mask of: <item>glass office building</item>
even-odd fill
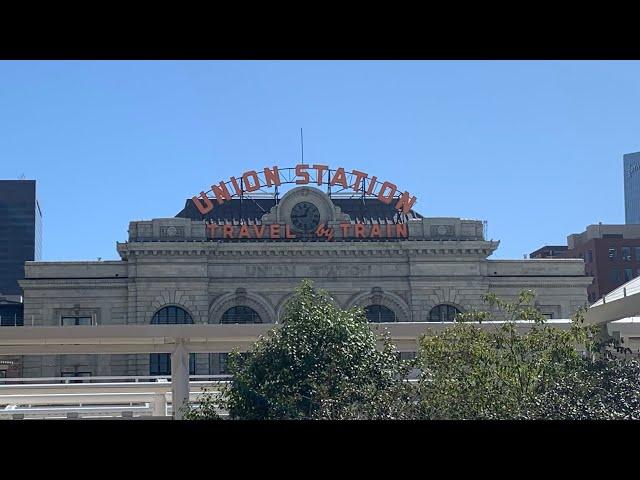
[[[22,295],[22,290],[17,281],[24,278],[24,265],[25,261],[41,260],[42,248],[42,214],[36,196],[36,180],[0,180],[0,293],[7,295]]]
[[[624,172],[625,211],[625,224],[640,224],[640,152],[635,153],[626,154],[623,156]]]

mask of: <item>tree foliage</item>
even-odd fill
[[[244,357],[236,353],[230,355],[229,367],[233,377],[232,387],[225,393],[225,404],[231,418],[256,419],[297,419],[396,418],[401,416],[409,387],[404,379],[408,367],[400,361],[388,337],[379,338],[370,328],[361,309],[342,310],[338,308],[326,292],[314,289],[310,282],[304,281],[288,304],[281,326],[259,340]]]
[[[420,341],[420,363],[422,375],[419,387],[419,418],[470,419],[559,419],[638,418],[640,398],[640,370],[637,363],[611,353],[612,341],[602,327],[584,326],[584,310],[577,311],[569,328],[565,330],[553,326],[534,305],[534,292],[522,291],[514,302],[507,302],[492,294],[483,296],[491,311],[475,311],[458,315],[457,322],[439,335],[425,336]],[[491,328],[486,322],[495,319],[503,320]]]
[[[569,328],[557,328],[534,305],[535,294],[523,290],[514,301],[506,301],[491,293],[483,297],[489,309],[459,314],[454,323],[437,334],[430,333],[420,338],[416,362],[400,361],[387,335],[380,337],[371,329],[361,309],[341,310],[325,292],[314,289],[310,282],[303,282],[289,303],[281,326],[259,340],[247,354],[232,353],[228,362],[234,380],[220,399],[210,396],[189,412],[187,418],[216,418],[214,401],[228,411],[231,418],[244,419],[617,419],[640,418],[640,363],[621,354],[603,327],[585,327],[583,311],[578,311]],[[418,367],[421,373],[417,382],[407,382],[407,375],[411,367]]]

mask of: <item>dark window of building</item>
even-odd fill
[[[623,234],[604,234],[603,233],[602,238],[623,238]]]
[[[608,250],[608,256],[611,261],[615,260],[616,258],[616,248],[614,247],[610,247]]]
[[[624,271],[624,281],[626,282],[630,281],[633,277],[633,270],[630,268],[625,268]]]
[[[219,362],[219,374],[228,374],[227,366],[228,360],[228,353],[220,353],[218,354]]]
[[[222,316],[220,324],[247,324],[262,323],[260,316],[252,308],[245,306],[235,306],[228,309]]]
[[[6,378],[6,370],[0,370],[0,378]]]
[[[631,261],[631,248],[629,247],[622,247],[622,259],[626,261]]]
[[[443,305],[438,305],[432,308],[429,314],[429,321],[434,322],[453,322],[457,314],[462,312],[455,307],[450,305],[442,304]]]
[[[616,268],[612,268],[610,272],[610,281],[613,283],[618,283],[620,280],[620,269]]]
[[[411,360],[417,357],[417,352],[398,352],[398,357],[399,359],[404,361],[409,360]]]
[[[151,324],[193,324],[192,316],[185,310],[176,306],[167,306],[159,310],[152,318]],[[171,355],[167,353],[154,354],[150,354],[150,375],[171,375]],[[189,371],[190,375],[195,374],[195,354],[189,354]]]
[[[374,323],[383,323],[396,322],[397,318],[394,312],[390,309],[382,305],[371,305],[364,308],[365,315],[368,321]]]
[[[229,353],[214,353],[209,355],[209,371],[211,375],[225,375],[230,373],[228,366],[228,361]],[[242,359],[246,359],[248,355],[248,352],[241,352],[240,355]]]
[[[593,252],[592,250],[588,250],[587,255],[588,261],[589,263],[593,262]]]
[[[61,321],[62,326],[71,326],[88,325],[92,325],[92,316],[62,316]]]
[[[24,306],[20,303],[0,305],[0,326],[23,326]]]
[[[169,306],[161,309],[153,316],[151,324],[192,324],[193,321],[189,313],[185,310],[176,306]]]
[[[635,257],[636,261],[640,261],[640,247],[634,247],[635,251]]]

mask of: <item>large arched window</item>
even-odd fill
[[[388,308],[382,305],[370,305],[364,308],[365,315],[368,321],[374,323],[383,323],[396,322],[397,318],[395,312]]]
[[[190,314],[185,310],[176,306],[167,306],[156,312],[151,321],[151,324],[193,324],[193,320]],[[171,361],[170,354],[166,353],[155,354],[150,354],[150,375],[171,375]],[[189,371],[191,375],[195,374],[195,354],[189,354]]]
[[[432,308],[429,314],[429,322],[453,322],[457,314],[462,312],[454,306],[445,304],[441,304],[436,306]]]
[[[185,310],[176,306],[167,306],[156,312],[151,321],[151,324],[192,324],[193,321],[189,313]]]
[[[262,320],[257,312],[251,308],[246,306],[235,306],[230,308],[222,315],[220,323],[223,324],[248,324],[263,323]]]

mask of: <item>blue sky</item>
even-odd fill
[[[519,258],[545,244],[566,244],[566,236],[594,223],[624,223],[622,154],[640,151],[640,62],[634,61],[187,61],[149,62],[145,61],[0,61],[0,179],[35,178],[43,216],[43,260],[118,259],[114,243],[127,240],[128,221],[173,216],[183,208],[185,199],[228,177],[266,166],[294,166],[300,159],[300,126],[304,129],[305,161],[362,170],[394,182],[418,197],[415,209],[426,216],[459,217],[488,220],[488,237],[502,241],[493,258]]]

